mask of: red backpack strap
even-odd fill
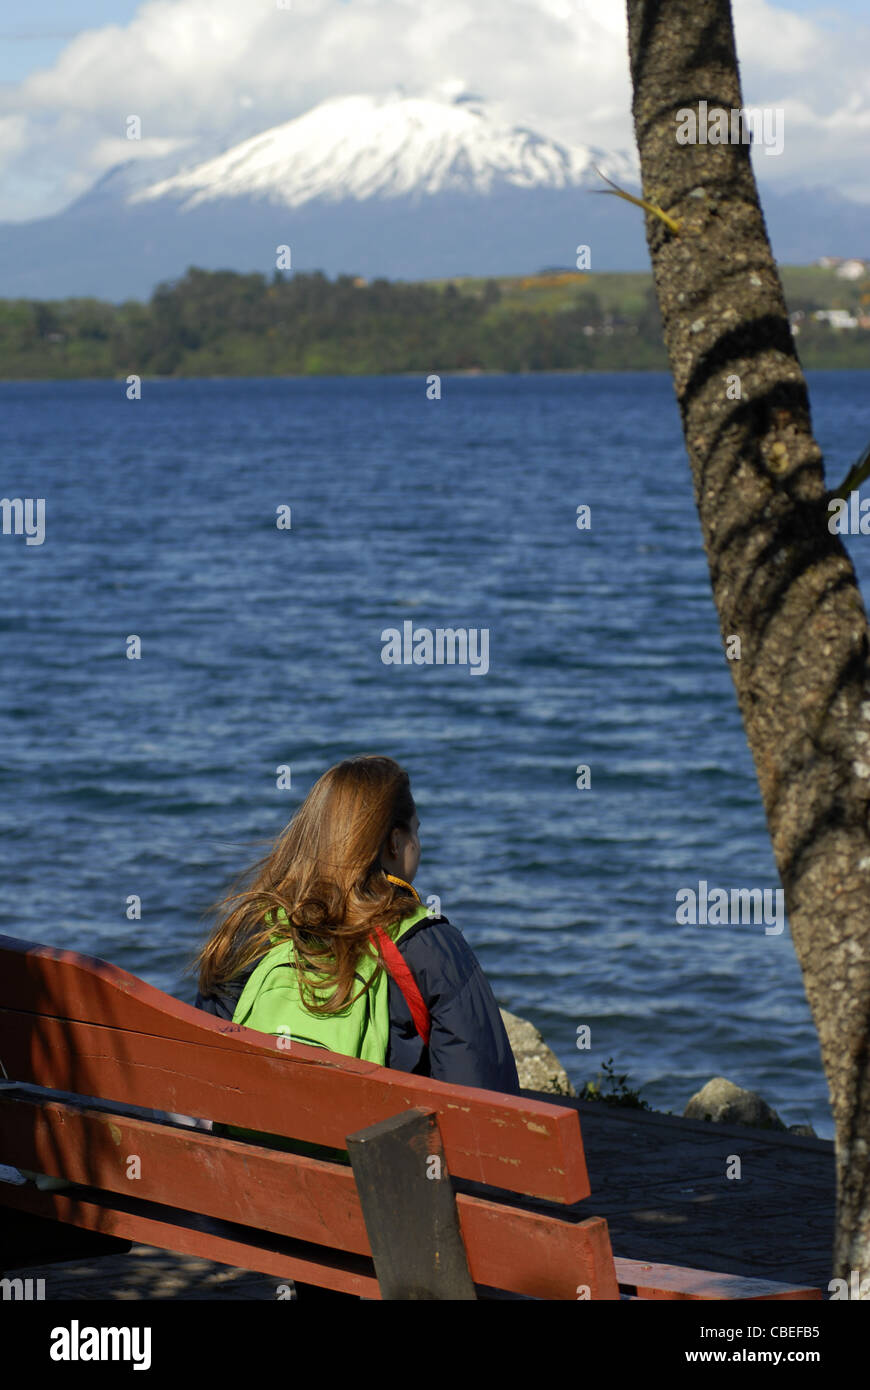
[[[424,1044],[428,1046],[431,1026],[429,1012],[413,975],[397,946],[384,930],[379,926],[374,929],[387,970],[404,996],[416,1029]]]

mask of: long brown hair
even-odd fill
[[[222,915],[191,968],[199,967],[199,989],[203,997],[213,993],[278,942],[292,941],[302,1001],[313,1013],[337,1013],[350,1003],[355,971],[364,953],[379,961],[379,952],[368,938],[375,925],[390,926],[408,914],[415,895],[392,884],[378,860],[393,827],[409,830],[415,810],[408,774],[392,758],[365,754],[338,763],[321,776],[269,852],[233,885],[229,893],[211,909]],[[364,989],[370,988],[379,973],[376,967]],[[284,908],[286,922],[277,915],[277,908]]]

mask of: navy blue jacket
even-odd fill
[[[458,929],[443,917],[421,919],[400,938],[397,945],[411,971],[430,1013],[431,1031],[428,1049],[418,1035],[403,995],[393,979],[389,978],[390,1029],[386,1065],[391,1068],[448,1082],[519,1095],[519,1084],[515,1062],[494,996],[477,958]],[[213,997],[196,996],[196,1006],[215,1016],[231,1020],[242,991],[257,962],[253,963]]]

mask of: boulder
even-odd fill
[[[714,1077],[698,1092],[690,1100],[684,1112],[684,1117],[699,1120],[711,1120],[711,1122],[785,1131],[786,1127],[774,1110],[755,1092],[742,1088],[722,1077]]]
[[[501,1014],[516,1063],[521,1088],[562,1095],[575,1096],[576,1092],[558,1058],[546,1044],[540,1032],[529,1022],[501,1008]]]

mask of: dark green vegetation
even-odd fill
[[[646,1100],[640,1097],[639,1091],[626,1086],[628,1072],[618,1077],[614,1072],[612,1064],[613,1059],[609,1058],[603,1064],[595,1081],[586,1082],[578,1097],[585,1101],[599,1101],[607,1104],[644,1110],[652,1110]]]
[[[191,269],[179,281],[158,286],[147,305],[132,300],[117,306],[94,299],[0,301],[0,379],[154,376],[246,376],[397,373],[406,372],[665,369],[667,365],[651,277],[643,273],[586,273],[558,271],[531,276],[421,283],[362,281],[343,275],[332,281],[319,272],[272,276]],[[797,343],[805,367],[870,367],[870,329],[837,329],[808,317],[817,309],[841,308],[863,317],[870,307],[870,278],[846,282],[830,269],[787,267],[780,270],[790,311],[803,311]]]

